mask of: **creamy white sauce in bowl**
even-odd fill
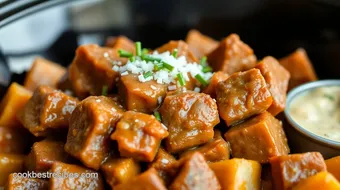
[[[292,118],[301,126],[311,132],[315,134],[331,140],[338,141],[340,142],[340,86],[328,86],[324,87],[320,87],[313,89],[309,90],[298,96],[293,100],[292,100],[289,111]]]
[[[287,101],[287,106],[285,110],[286,118],[291,125],[301,133],[317,141],[330,146],[340,148],[340,80],[322,80],[303,85],[294,89],[288,94]]]

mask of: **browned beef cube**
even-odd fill
[[[134,42],[125,36],[119,36],[115,37],[109,37],[106,41],[106,42],[105,46],[113,48],[117,50],[121,49],[126,51],[133,52],[135,51],[135,46]]]
[[[117,72],[112,69],[114,61],[121,61],[123,65],[126,61],[126,57],[125,59],[120,58],[117,50],[110,48],[102,48],[97,45],[91,44],[89,45],[85,45],[79,46],[76,51],[76,55],[72,63],[69,68],[69,78],[72,83],[73,89],[78,97],[84,98],[90,95],[101,95],[104,85],[110,91],[115,85],[116,78],[119,77],[119,72]]]
[[[238,72],[232,75],[226,80],[218,84],[216,89],[217,101],[219,111],[221,118],[225,120],[228,126],[232,125],[254,115],[262,113],[270,107],[272,103],[272,97],[270,92],[267,88],[265,80],[258,69],[253,69],[243,72]]]
[[[162,122],[167,126],[169,131],[169,135],[166,141],[166,149],[170,152],[178,152],[199,145],[203,144],[207,142],[213,138],[214,134],[214,126],[220,122],[216,103],[210,96],[206,94],[189,91],[183,93],[178,93],[168,94],[164,100],[162,105],[159,110],[162,118]]]
[[[103,181],[101,176],[98,172],[91,170],[85,168],[77,165],[67,164],[60,162],[55,162],[52,166],[50,172],[56,174],[60,173],[61,174],[65,173],[69,175],[73,175],[73,177],[68,176],[70,177],[65,178],[65,177],[56,176],[56,177],[52,176],[49,181],[49,190],[72,190],[77,189],[100,190],[104,190],[104,186]]]
[[[68,128],[69,119],[72,113],[78,102],[78,100],[59,91],[47,86],[41,86],[36,89],[33,95],[26,104],[22,110],[18,113],[18,117],[23,126],[29,130],[33,135],[38,136],[45,136],[54,129]]]
[[[179,163],[181,168],[179,173],[172,183],[169,188],[170,190],[187,189],[201,189],[218,190],[222,189],[215,174],[209,167],[204,158],[202,154],[195,152],[195,153],[182,158]]]
[[[201,34],[198,30],[193,29],[189,31],[186,38],[186,42],[187,42],[194,55],[199,59],[206,55],[212,51],[217,47],[219,43],[215,40],[205,35]]]
[[[155,51],[162,53],[168,51],[171,53],[173,53],[174,50],[177,50],[178,54],[176,55],[181,56],[185,56],[187,61],[190,62],[198,62],[198,60],[194,55],[189,48],[188,44],[181,40],[177,41],[170,41],[162,46],[157,48]]]
[[[138,176],[134,178],[133,178],[127,182],[116,186],[112,189],[117,190],[125,190],[129,189],[138,190],[164,190],[168,189],[164,186],[162,179],[158,176],[157,171],[153,168],[151,168],[146,171]]]
[[[225,73],[221,71],[217,72],[215,72],[211,78],[209,84],[203,91],[203,93],[209,94],[212,98],[216,98],[216,88],[219,82],[224,81],[229,77],[228,74]]]
[[[243,158],[258,161],[262,163],[267,163],[271,157],[285,155],[289,154],[289,149],[286,136],[282,127],[282,123],[274,117],[268,112],[265,112],[244,122],[232,127],[225,135],[226,140],[230,142],[232,155],[235,158]]]
[[[327,171],[326,165],[324,160],[322,156],[319,152],[306,152],[308,153],[286,155],[274,157],[270,159],[270,162],[272,170],[272,175],[275,189],[280,190],[286,190],[290,189],[301,181],[322,171]]]
[[[25,150],[25,149],[29,147],[30,134],[29,133],[26,129],[22,128],[12,127],[0,127],[0,153],[6,153],[23,154]]]
[[[36,179],[24,177],[14,176],[16,174],[10,174],[5,188],[7,190],[48,190],[48,186],[49,184],[47,180],[40,179]]]
[[[145,82],[139,82],[137,75],[129,74],[128,75],[122,76],[119,83],[119,92],[120,96],[124,102],[124,104],[127,110],[136,111],[146,113],[151,113],[160,105],[159,99],[164,99],[167,91],[167,84],[159,84],[153,80]]]
[[[32,91],[34,91],[38,86],[43,85],[49,86],[52,87],[56,87],[57,82],[59,81],[62,76],[66,73],[66,69],[56,63],[50,61],[39,57],[35,59],[33,64],[31,68],[27,74],[24,83],[24,87]]]
[[[130,179],[138,175],[141,171],[140,166],[138,162],[131,158],[109,158],[105,163],[101,165],[101,170],[102,170],[107,183],[113,188],[117,185],[119,184],[128,182]]]
[[[177,171],[172,169],[174,168],[171,166],[177,162],[177,161],[174,156],[165,151],[163,148],[159,148],[158,152],[155,158],[152,163],[149,164],[149,167],[155,168],[157,171],[159,175],[164,181],[168,185],[176,174]]]
[[[237,34],[232,34],[228,36],[228,37],[221,41],[218,47],[208,55],[208,62],[215,71],[221,71],[225,72],[230,75],[236,72],[241,71],[245,71],[252,68],[256,66],[256,57],[253,52],[253,51],[248,45],[241,41]]]
[[[131,157],[141,161],[152,162],[157,152],[161,142],[161,140],[167,137],[168,133],[166,129],[154,116],[132,111],[127,111],[120,120],[117,124],[114,132],[111,136],[111,139],[117,141],[119,150],[121,156],[126,157]]]
[[[44,141],[37,142],[33,144],[32,149],[25,161],[25,166],[28,171],[41,172],[45,172],[49,170],[54,162],[58,161],[65,162],[67,158],[67,154],[64,150],[64,143],[59,141],[46,140],[42,140]]]
[[[65,148],[66,152],[79,159],[86,166],[98,170],[102,162],[109,154],[110,148],[109,137],[113,130],[117,122],[123,114],[124,110],[118,103],[109,97],[99,96],[90,96],[82,101],[74,110],[70,119],[70,124]]]
[[[207,162],[215,162],[224,160],[230,158],[230,148],[228,143],[222,138],[214,138],[213,140],[195,149],[189,150],[185,152],[180,156],[183,157],[189,155],[187,154],[192,154],[195,152],[200,152],[204,157]]]
[[[270,56],[267,56],[257,64],[256,68],[258,68],[263,76],[267,84],[267,86],[273,98],[273,102],[272,104],[268,109],[268,110],[271,114],[275,116],[284,110],[286,102],[286,96],[290,75],[288,71],[282,66],[279,63],[276,59]]]

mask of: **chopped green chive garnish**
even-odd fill
[[[124,57],[129,58],[133,56],[134,55],[130,52],[120,49],[119,51],[118,49],[118,55],[119,53],[120,57]]]
[[[208,66],[204,66],[202,70],[203,73],[211,72],[213,69],[212,68]]]
[[[170,71],[172,71],[174,68],[175,67],[171,65],[163,61],[162,60],[163,66],[163,67],[169,70]]]
[[[154,115],[158,121],[161,121],[161,117],[159,112],[157,110],[156,112],[155,110]]]
[[[149,50],[147,48],[143,48],[142,50],[142,54],[148,54]]]
[[[149,55],[143,54],[141,57],[142,60],[147,61],[153,62],[154,61],[161,61],[161,59],[160,58],[156,58]]]
[[[175,58],[177,58],[178,50],[176,49],[174,49],[172,53],[172,56]]]
[[[151,76],[152,76],[152,72],[150,71],[147,72],[142,76],[146,79]]]
[[[142,49],[141,42],[137,42],[135,43],[136,49],[136,54],[137,56],[141,56],[142,54]]]
[[[102,87],[102,95],[105,96],[107,95],[108,87],[109,86],[105,85]]]
[[[334,97],[328,94],[324,94],[324,97],[328,98],[329,100],[334,101],[336,99]]]
[[[133,56],[129,58],[130,62],[134,62],[136,60],[135,56]]]
[[[195,77],[203,86],[207,86],[208,84],[208,82],[199,74],[198,73]]]
[[[186,83],[182,73],[178,73],[177,76],[179,82],[181,86],[184,86],[185,84]]]
[[[162,62],[158,62],[154,64],[154,69],[157,71],[161,70],[163,67],[163,63]]]
[[[205,66],[207,61],[207,57],[205,56],[203,57],[202,57],[200,61],[200,65]]]

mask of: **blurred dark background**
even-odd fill
[[[134,40],[141,40],[144,47],[155,48],[172,39],[184,39],[188,30],[194,28],[218,40],[233,32],[239,34],[242,40],[253,48],[259,59],[267,55],[280,58],[290,53],[299,47],[305,48],[315,68],[319,78],[340,78],[340,27],[339,23],[340,15],[340,1],[336,0],[171,0],[76,0],[28,1],[0,1],[0,58],[1,62],[0,71],[0,82],[3,86],[7,84],[10,76],[14,80],[20,80],[22,75],[30,66],[35,56],[40,55],[66,66],[72,61],[76,47],[81,44],[88,43],[96,43],[103,44],[108,36],[125,35]]]

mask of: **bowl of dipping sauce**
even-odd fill
[[[286,119],[285,130],[287,134],[288,140],[291,147],[294,152],[320,151],[326,159],[327,158],[340,155],[340,80],[320,80],[305,84],[298,87],[289,92],[286,101],[287,105],[284,112]]]

